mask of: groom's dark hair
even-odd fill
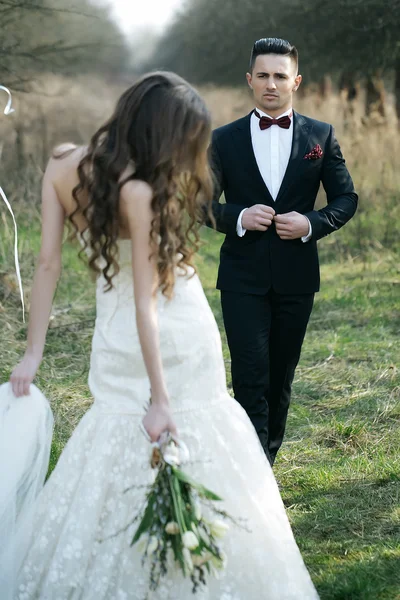
[[[290,57],[298,67],[298,53],[297,48],[286,40],[278,38],[262,38],[255,42],[252,49],[250,59],[250,73],[252,72],[257,56],[267,54],[276,54]]]

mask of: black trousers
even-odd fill
[[[232,382],[235,398],[245,409],[256,430],[269,461],[273,463],[283,440],[291,394],[291,387],[296,367],[300,357],[301,349],[313,304],[314,294],[294,295],[279,295],[271,289],[266,295],[256,295],[225,291],[221,291],[221,301],[223,316],[231,358]]]

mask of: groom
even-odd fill
[[[243,406],[253,423],[268,459],[273,463],[283,440],[293,380],[314,299],[320,283],[317,240],[339,229],[355,214],[358,198],[331,125],[300,115],[292,109],[293,94],[299,88],[302,78],[298,73],[298,54],[296,48],[283,39],[266,38],[256,41],[252,50],[247,81],[253,92],[255,109],[248,115],[213,132],[212,159],[217,189],[213,208],[218,231],[227,234],[221,248],[217,287],[221,292],[222,311],[231,357],[232,381],[235,398]],[[326,192],[327,206],[315,211],[314,204],[321,181]],[[218,202],[222,191],[225,195],[225,204]]]

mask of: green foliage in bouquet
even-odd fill
[[[179,467],[183,453],[187,453],[187,449],[167,434],[161,437],[160,443],[154,444],[151,460],[151,466],[158,471],[154,482],[147,493],[145,506],[142,512],[133,521],[141,520],[130,545],[137,544],[138,549],[143,553],[143,563],[150,561],[150,590],[156,590],[162,578],[172,569],[180,569],[185,577],[190,578],[194,595],[201,585],[206,585],[206,574],[215,575],[225,567],[226,557],[219,543],[229,528],[226,519],[238,524],[230,515],[216,507],[215,503],[223,500],[219,496],[191,478]],[[207,518],[202,510],[206,508]]]

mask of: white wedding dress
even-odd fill
[[[120,241],[120,272],[113,280],[114,290],[103,292],[104,279],[99,278],[97,288],[97,315],[92,347],[89,385],[95,401],[73,433],[49,479],[28,511],[17,521],[13,539],[18,541],[15,567],[17,574],[12,599],[19,600],[145,600],[148,587],[148,573],[137,548],[129,545],[133,530],[111,537],[128,523],[142,506],[146,492],[144,485],[152,481],[153,474],[149,465],[149,445],[139,428],[150,395],[149,382],[142,357],[136,324],[130,259],[131,241]],[[170,302],[160,295],[158,303],[161,353],[171,403],[179,434],[190,450],[190,460],[184,467],[187,472],[224,498],[224,508],[234,516],[245,518],[250,532],[232,525],[223,543],[229,561],[219,580],[209,577],[207,586],[196,593],[199,600],[313,600],[318,598],[293,536],[275,480],[252,425],[243,409],[227,392],[220,334],[197,275],[189,278],[180,274],[177,278],[174,296]],[[188,600],[192,598],[191,583],[177,573],[162,580],[158,590],[149,594],[149,600]],[[0,393],[0,407],[8,393]],[[11,413],[6,427],[12,427],[12,402]],[[16,413],[15,420],[22,419],[21,411]],[[39,392],[32,386],[34,398]],[[44,419],[47,412],[41,403]]]

